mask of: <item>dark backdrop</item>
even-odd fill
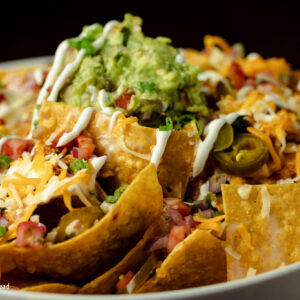
[[[300,1],[294,1],[288,0],[279,2],[271,1],[214,1],[210,0],[200,1],[183,0],[179,1],[136,1],[127,0],[121,1],[106,1],[100,0],[96,1],[82,0],[78,3],[74,1],[43,1],[36,2],[22,1],[22,5],[16,1],[0,1],[0,26],[1,30],[0,61],[29,57],[53,54],[58,43],[65,38],[75,36],[80,32],[83,25],[96,22],[103,23],[113,18],[121,20],[124,13],[129,12],[141,16],[144,20],[144,32],[150,36],[161,35],[171,37],[175,46],[185,47],[202,48],[202,38],[207,33],[220,35],[224,37],[231,43],[238,41],[243,42],[248,52],[256,51],[267,57],[274,56],[283,56],[297,68],[300,68]]]

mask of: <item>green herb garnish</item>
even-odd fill
[[[157,89],[157,87],[155,83],[151,82],[146,82],[142,81],[144,82],[140,82],[140,86],[143,92],[151,92]]]
[[[164,218],[164,219],[168,221],[170,218],[170,216],[169,215],[165,215]]]
[[[4,226],[0,226],[0,237],[1,239],[4,235],[5,237],[6,232],[7,232],[6,228]]]
[[[115,190],[114,195],[107,196],[105,200],[105,202],[113,204],[116,203],[122,194],[128,186],[129,185],[124,185]]]
[[[35,129],[38,127],[38,120],[35,120],[33,124]]]
[[[41,108],[41,104],[36,104],[35,107],[35,109],[40,110]]]
[[[70,163],[70,168],[73,174],[75,174],[79,171],[83,169],[86,169],[86,173],[88,173],[90,168],[88,162],[80,158],[75,159],[73,162]]]
[[[88,29],[86,31],[83,35],[78,37],[78,38],[73,39],[69,39],[68,42],[71,47],[77,49],[77,50],[84,49],[85,49],[87,55],[94,55],[97,51],[97,50],[93,45],[93,43],[97,38],[104,28],[99,24],[96,25],[92,27],[94,28]]]
[[[0,155],[0,167],[5,167],[9,166],[9,165],[12,161],[12,159],[8,156]]]
[[[166,125],[160,126],[159,129],[161,131],[169,131],[173,130],[173,123],[171,118],[170,117],[166,117]]]

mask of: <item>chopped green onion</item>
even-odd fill
[[[12,159],[8,156],[0,155],[0,167],[5,167],[9,166],[10,162],[11,164]]]
[[[173,130],[173,123],[171,118],[170,117],[166,117],[166,125],[160,126],[159,129],[161,131],[169,131]]]
[[[5,235],[7,231],[5,227],[1,226],[0,227],[0,237],[1,239],[4,235],[5,237]]]
[[[168,221],[170,218],[170,216],[169,215],[165,215],[164,218],[164,219]]]
[[[107,196],[105,200],[105,202],[113,204],[116,203],[122,194],[128,186],[129,185],[124,185],[115,190],[114,195]]]
[[[83,169],[84,169],[88,170],[86,171],[88,174],[89,170],[89,167],[90,169],[88,162],[80,158],[75,159],[73,162],[70,163],[70,168],[73,174],[75,174],[79,171]]]
[[[35,120],[33,124],[35,129],[38,127],[38,120]]]
[[[183,129],[185,125],[189,124],[190,122],[194,121],[197,127],[198,131],[198,135],[201,136],[203,131],[202,127],[199,122],[196,118],[195,116],[187,114],[182,114],[177,120],[177,124],[179,128],[179,129]]]
[[[40,110],[41,108],[41,104],[36,104],[35,107],[35,109]]]

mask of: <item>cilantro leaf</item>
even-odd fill
[[[71,47],[77,49],[77,50],[84,49],[86,50],[86,54],[88,55],[92,55],[96,54],[97,50],[93,45],[93,43],[97,38],[104,28],[99,24],[96,25],[92,27],[94,28],[87,29],[85,30],[83,35],[78,37],[74,39],[69,39],[68,42]]]
[[[149,92],[147,93],[157,90],[157,87],[155,83],[151,82],[142,81],[141,83],[140,81],[140,86],[143,92]]]

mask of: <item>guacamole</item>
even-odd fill
[[[60,93],[59,101],[76,106],[85,107],[91,106],[101,109],[97,95],[101,89],[105,89],[108,95],[105,101],[106,106],[111,107],[115,110],[120,110],[127,115],[135,115],[145,119],[150,119],[154,116],[168,115],[172,117],[180,116],[183,112],[196,113],[206,116],[208,112],[204,96],[200,94],[201,82],[197,80],[197,75],[200,71],[198,67],[186,64],[179,50],[170,45],[171,40],[164,37],[151,38],[144,36],[141,30],[142,19],[126,14],[123,22],[119,23],[109,34],[102,48],[98,51],[93,48],[92,42],[102,35],[103,29],[102,25],[96,24],[84,28],[82,34],[77,38],[69,40],[69,45],[78,50],[84,48],[87,54],[83,60],[78,70]]]

